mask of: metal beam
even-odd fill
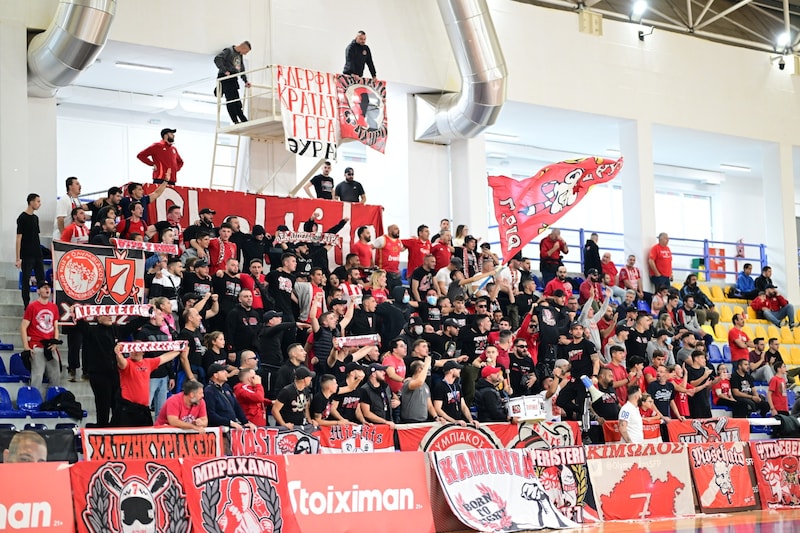
[[[694,27],[693,15],[692,10],[692,0],[686,0],[687,6],[687,25],[690,29]]]
[[[688,30],[689,26],[682,20],[678,20],[667,15],[652,7],[648,7],[648,11],[660,17],[677,26],[685,25]]]
[[[706,21],[701,24],[696,25],[696,29],[699,30],[705,27],[735,11],[751,3],[754,0],[742,0],[725,10],[719,13],[713,17]]]
[[[305,185],[315,174],[325,161],[325,159],[323,158],[317,161],[316,163],[309,171],[293,189],[289,193],[290,196],[295,197],[298,193]],[[267,186],[265,185],[262,190]],[[268,181],[267,185],[270,183]]]
[[[699,24],[702,20],[710,8],[714,0],[707,0],[707,1],[702,10],[700,14],[695,21],[695,25]]]

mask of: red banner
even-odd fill
[[[690,443],[723,442],[745,442],[750,440],[750,425],[746,419],[735,419],[724,417],[719,418],[686,420],[682,422],[676,419],[670,420],[667,424],[668,435],[671,442]]]
[[[526,423],[520,424],[495,423],[481,424],[477,429],[473,426],[462,426],[455,424],[405,424],[396,427],[400,451],[441,451],[470,448],[480,449],[493,448],[534,448],[581,445],[580,427],[574,422],[544,422],[535,424]]]
[[[544,167],[533,177],[520,181],[504,176],[490,176],[487,181],[493,192],[495,216],[497,221],[503,259],[505,263],[539,234],[545,230],[568,212],[583,199],[592,186],[610,181],[618,174],[622,167],[623,162],[622,158],[615,160],[595,157],[555,163]]]
[[[622,443],[622,437],[619,428],[619,422],[615,420],[605,421],[603,425],[603,430],[604,440],[606,444],[618,443]],[[643,423],[643,432],[645,442],[662,442],[661,428],[660,423],[656,422],[657,423]]]
[[[103,462],[92,461],[78,463],[70,469],[75,514],[79,533],[104,533],[110,531],[165,531],[182,533],[190,531],[185,492],[182,481],[179,460],[162,461],[157,462],[147,461]]]
[[[13,463],[0,464],[0,505],[0,531],[15,530],[44,531],[59,533],[71,533],[75,531],[74,526],[72,496],[70,492],[70,482],[69,465],[65,463],[41,463]]]
[[[300,533],[289,503],[285,463],[282,457],[265,458],[253,457],[226,457],[208,460],[188,459],[183,461],[182,471],[189,500],[189,511],[194,531],[221,533],[256,532],[281,533]]]
[[[585,448],[581,446],[573,446],[548,449],[529,449],[529,456],[535,467],[535,470],[545,492],[556,509],[567,518],[579,523],[591,523],[599,521],[591,488],[585,454]]]
[[[586,446],[588,468],[598,512],[602,520],[644,520],[694,515],[694,503],[686,445],[675,443],[622,444]]]
[[[220,427],[207,428],[203,434],[170,427],[146,428],[85,428],[81,429],[85,460],[90,461],[133,460],[153,460],[195,457],[217,457],[223,455]]]
[[[320,440],[317,432],[309,433],[299,428],[291,430],[282,430],[272,427],[262,427],[254,429],[231,430],[231,455],[250,456],[257,456],[261,457],[288,454],[316,454],[320,452]]]
[[[405,533],[409,531],[423,533],[435,531],[427,487],[425,458],[422,453],[395,453],[389,458],[383,455],[372,454],[329,456],[286,456],[286,470],[291,507],[301,530],[305,532],[370,531],[385,533]],[[290,507],[284,504],[281,508],[285,510]]]
[[[174,204],[182,207],[184,227],[197,221],[202,208],[211,207],[217,211],[215,222],[220,223],[227,216],[238,216],[242,232],[249,233],[254,225],[261,225],[272,235],[279,225],[285,225],[292,231],[304,231],[303,224],[313,217],[320,226],[318,230],[323,231],[335,225],[345,218],[350,220],[337,235],[341,237],[341,247],[336,247],[330,252],[331,268],[342,263],[343,258],[350,252],[350,244],[358,240],[355,233],[360,226],[372,227],[372,235],[376,237],[383,234],[382,207],[363,204],[325,200],[271,196],[198,188],[176,187],[169,188],[154,202],[149,205],[149,221],[165,220],[168,208]],[[144,184],[145,192],[151,193],[156,186],[152,184]]]
[[[367,146],[384,153],[388,134],[386,104],[386,82],[370,78],[366,78],[350,75],[337,75],[338,115],[341,135],[341,139],[355,139]]]
[[[394,452],[394,430],[385,424],[377,425],[363,425],[325,426],[319,427],[320,451],[324,453],[348,453],[383,452]]]
[[[753,462],[753,466],[758,485],[762,509],[797,509],[800,505],[800,450],[800,439],[780,439],[772,441],[755,441],[749,443]]]
[[[737,442],[731,443],[716,443],[690,444],[688,448],[689,459],[696,495],[703,513],[746,511],[759,508],[758,501],[753,490],[756,482],[754,478],[748,443]]]

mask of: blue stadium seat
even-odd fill
[[[30,380],[30,372],[24,365],[22,361],[21,355],[18,353],[16,353],[11,355],[9,367],[10,374],[21,378],[20,381],[26,381]]]
[[[45,431],[49,430],[48,426],[46,424],[42,423],[27,423],[24,428],[24,430],[39,431]]]
[[[728,344],[724,344],[723,347],[722,354],[723,352],[723,362],[727,364],[731,364],[731,355],[730,348]]]
[[[795,391],[791,389],[787,389],[787,398],[788,404],[790,411],[796,400],[796,395]]]
[[[28,386],[18,389],[17,404],[19,410],[24,412],[32,418],[58,418],[61,414],[57,411],[39,411],[39,407],[43,402],[41,394],[38,389]]]
[[[715,365],[725,362],[723,356],[718,346],[712,343],[708,348],[709,358],[709,362]]]
[[[13,419],[18,419],[16,418],[24,419],[27,415],[23,412],[14,408],[12,402],[9,392],[4,387],[0,387],[0,418]]]
[[[46,268],[51,267],[52,263],[52,259],[44,259],[43,262],[46,271],[45,274],[45,280],[52,284],[52,280],[53,274],[52,268]],[[29,274],[31,277],[30,288],[30,292],[36,292],[37,290],[34,270],[32,269]],[[18,278],[18,289],[21,290],[22,288],[23,273],[21,271]]]
[[[45,397],[45,401],[49,401],[56,397],[59,394],[68,390],[64,387],[56,386],[50,386],[47,390]]]
[[[535,284],[537,290],[540,292],[544,290],[544,286],[541,280],[538,276],[532,274],[531,277]]]
[[[13,376],[9,375],[6,369],[4,361],[1,357],[0,360],[0,383],[17,383],[23,380],[18,376]]]
[[[17,429],[15,425],[11,423],[0,423],[0,430],[4,430],[17,431]]]
[[[74,429],[72,430],[79,428],[79,425],[74,423],[57,423],[55,427],[55,429]]]

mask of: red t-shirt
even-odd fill
[[[410,239],[404,239],[401,241],[408,251],[408,260],[407,264],[408,272],[411,273],[418,267],[422,266],[424,257],[431,253],[431,241],[423,241],[418,238],[412,238]]]
[[[116,231],[120,234],[120,238],[125,239],[129,239],[131,234],[137,233],[144,237],[147,229],[147,224],[141,219],[135,222],[129,219],[123,219],[117,224]]]
[[[249,272],[240,274],[240,280],[241,288],[250,290],[253,294],[253,299],[252,308],[258,310],[264,309],[263,298],[259,288],[255,283],[252,275]],[[264,275],[260,274],[258,280],[261,285],[266,285],[266,280]]]
[[[172,396],[166,400],[160,411],[154,426],[168,425],[168,416],[176,416],[180,421],[193,424],[195,420],[208,416],[205,401],[201,399],[199,404],[186,407],[184,401],[184,393],[182,392]]]
[[[437,242],[431,246],[431,252],[434,256],[436,260],[436,264],[435,269],[437,271],[449,265],[451,256],[450,246],[440,242]]]
[[[566,242],[561,242],[558,248],[552,253],[547,252],[556,245],[559,241],[551,239],[549,236],[542,239],[540,243],[540,258],[544,259],[547,258],[555,260],[560,260],[562,252],[566,253]]]
[[[209,267],[209,272],[212,276],[219,270],[224,270],[228,259],[237,257],[237,249],[235,244],[229,241],[224,243],[219,238],[215,238],[210,241],[208,249]]]
[[[651,366],[650,366],[643,368],[643,377],[648,375],[654,378],[654,380],[657,379],[657,369]],[[645,383],[647,383],[646,377],[645,379]]]
[[[552,296],[556,289],[560,289],[564,292],[566,297],[569,298],[572,294],[573,291],[571,282],[565,281],[561,281],[557,278],[555,278],[549,281],[544,290],[544,296]]]
[[[610,278],[610,283],[612,286],[616,284],[616,277],[618,273],[618,269],[612,261],[605,263],[601,261],[601,267],[603,274],[608,274]]]
[[[788,400],[786,389],[786,378],[779,376],[775,376],[769,381],[768,390],[771,395],[774,408],[778,411],[789,411]]]
[[[374,288],[370,291],[377,304],[379,304],[387,301],[389,298],[387,289],[381,288]]]
[[[678,392],[676,389],[674,399],[678,410],[678,414],[687,418],[690,414],[688,400],[688,396],[686,393]],[[682,385],[683,379],[674,378],[670,381],[674,384]],[[686,388],[688,390],[694,387],[689,383],[687,381]]]
[[[54,339],[56,324],[59,317],[59,313],[58,308],[54,302],[48,302],[43,304],[38,300],[31,301],[25,310],[23,318],[31,323],[27,327],[27,334],[30,348],[42,347],[41,341],[45,339]]]
[[[121,394],[122,398],[134,403],[141,405],[149,405],[150,374],[160,366],[160,358],[146,358],[139,361],[133,361],[128,358],[128,363],[125,369],[119,369]]]
[[[731,392],[730,382],[729,379],[724,379],[714,386],[711,393],[712,397],[712,401],[716,406],[720,395],[730,396]]]
[[[365,268],[372,266],[373,261],[372,256],[372,248],[367,244],[357,241],[351,244],[350,249],[351,253],[355,253],[359,257],[360,265]]]
[[[606,365],[612,371],[613,381],[619,381],[624,379],[628,380],[628,373],[624,365],[617,365],[613,363],[610,363]],[[628,390],[627,382],[625,385],[616,388],[616,392],[619,404],[623,405],[627,402]]]
[[[60,240],[66,242],[87,244],[89,240],[89,230],[85,224],[81,224],[73,223],[65,227],[65,228],[61,235]]]
[[[383,235],[384,247],[376,249],[375,262],[377,266],[387,272],[399,274],[400,256],[402,249],[402,242],[398,239],[393,239],[387,235]],[[414,271],[409,269],[409,273]]]
[[[658,243],[652,247],[648,258],[653,260],[660,276],[672,277],[672,256],[670,248],[667,246],[662,246]],[[650,275],[654,276],[655,274],[651,268],[650,271]]]
[[[382,359],[381,365],[390,366],[394,368],[396,373],[403,379],[406,377],[406,366],[404,360],[391,355],[387,355]],[[394,393],[399,393],[402,387],[403,383],[390,379],[387,375],[386,381],[390,389]]]
[[[638,280],[641,279],[641,273],[637,267],[629,267],[625,266],[620,270],[618,280],[618,286],[622,288],[627,289],[624,283],[626,280],[630,282],[635,290],[638,289]]]
[[[750,340],[747,334],[743,330],[733,327],[728,331],[728,342],[731,353],[731,361],[735,363],[737,361],[743,359],[749,359],[749,350],[747,347],[743,348],[739,348],[734,341],[738,339],[747,342]]]

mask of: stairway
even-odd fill
[[[22,352],[22,342],[20,334],[20,326],[23,315],[23,309],[21,295],[19,289],[19,271],[10,263],[0,263],[0,339],[3,344],[13,344],[13,351],[0,351],[0,356],[8,370],[11,354]],[[63,345],[59,349],[63,362],[62,386],[73,393],[82,406],[88,413],[88,417],[81,421],[81,427],[87,422],[96,422],[96,411],[94,401],[94,396],[88,381],[82,381],[78,370],[78,381],[74,383],[68,381],[69,377],[67,371],[67,354],[68,348],[66,335],[62,334]],[[3,384],[14,400],[17,389],[26,383],[17,384]],[[19,429],[27,422],[33,422],[30,419],[15,422]],[[43,420],[52,429],[56,425],[54,420]],[[31,300],[36,299],[36,293],[31,293]]]

